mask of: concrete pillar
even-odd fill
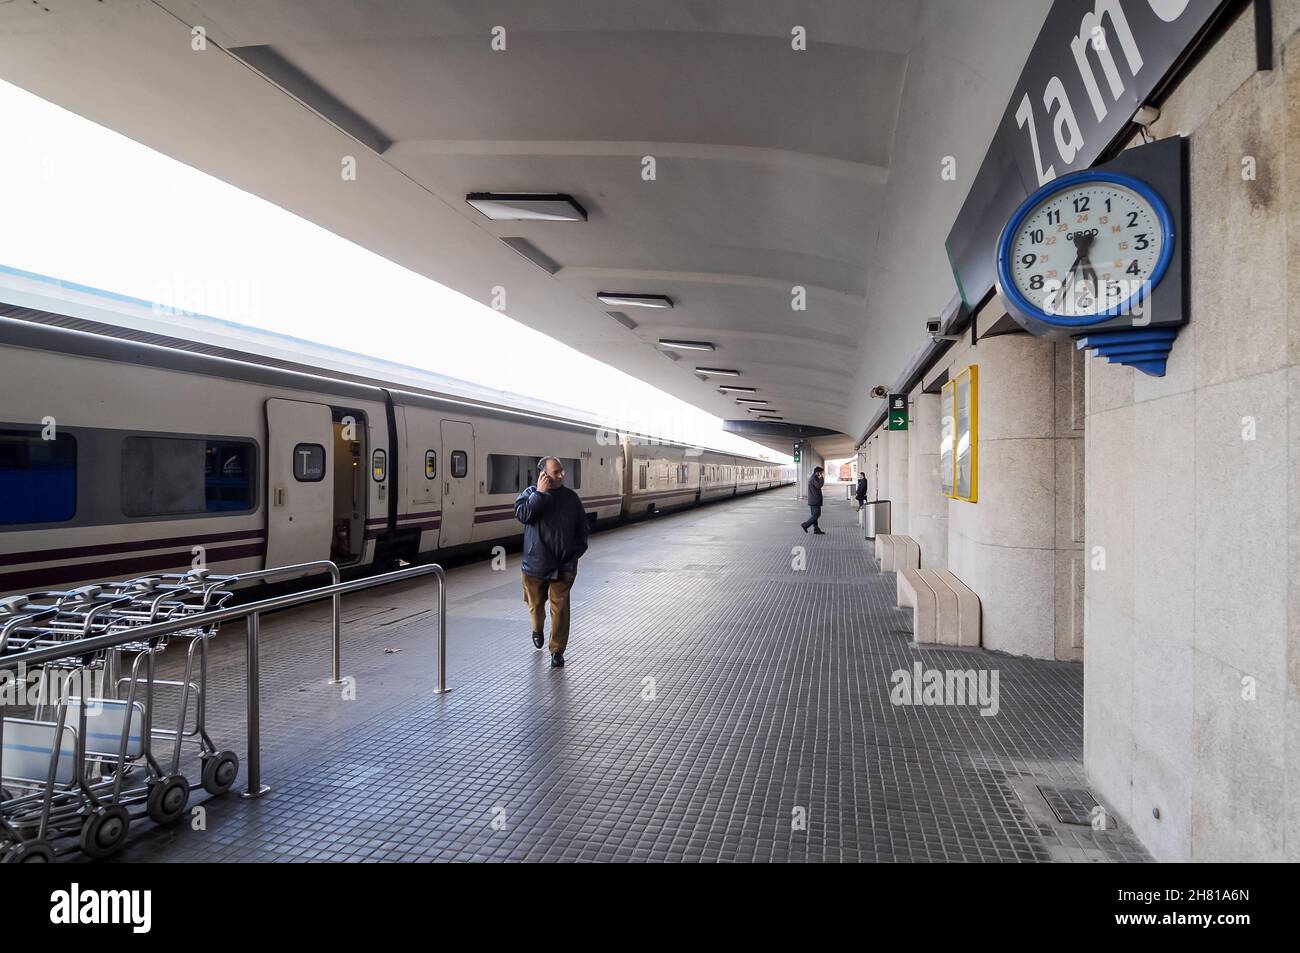
[[[978,388],[977,503],[949,500],[948,567],[981,597],[984,647],[1016,654],[1050,659],[1057,657],[1058,571],[1069,571],[1068,558],[1058,554],[1058,452],[1068,459],[1068,451],[1058,450],[1057,387],[1070,387],[1068,380],[1057,382],[1058,344],[1024,334],[1009,334],[958,345],[948,372],[953,379],[969,364],[979,364]],[[989,326],[998,315],[991,304],[979,318],[980,326]],[[1060,490],[1069,494],[1080,484],[1076,478],[1062,480]],[[1068,552],[1078,554],[1078,542],[1068,540]],[[1062,624],[1070,625],[1071,612],[1061,611]],[[1074,590],[1065,589],[1060,597],[1067,600]],[[1067,440],[1078,443],[1073,431]]]
[[[941,436],[939,395],[922,393],[919,386],[909,401],[910,423],[908,454],[908,522],[897,529],[917,540],[920,548],[922,569],[946,569],[948,564],[948,501],[941,491],[939,468],[939,449]]]
[[[903,534],[907,532],[909,513],[908,505],[909,497],[909,431],[884,432],[883,441],[888,447],[888,474],[887,483],[891,505],[891,525],[894,532]]]
[[[804,441],[801,445],[801,457],[798,469],[797,490],[799,499],[807,499],[807,484],[815,468],[819,466],[825,467],[824,459],[813,450],[810,443]]]

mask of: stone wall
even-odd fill
[[[1272,72],[1256,72],[1253,13],[1248,8],[1163,103],[1155,136],[1190,136],[1191,196],[1191,321],[1175,343],[1165,378],[1156,379],[1093,359],[1087,368],[1086,537],[1089,565],[1086,586],[1085,763],[1094,788],[1161,860],[1300,860],[1300,384],[1300,128],[1300,3],[1272,4],[1277,49]]]

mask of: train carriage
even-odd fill
[[[515,542],[522,532],[512,509],[517,493],[534,480],[541,455],[559,456],[593,526],[754,491],[763,472],[772,486],[792,482],[790,471],[763,461],[672,443],[611,442],[608,432],[589,422],[421,391],[380,380],[343,379],[333,367],[311,373],[279,366],[257,354],[205,353],[199,345],[164,346],[117,335],[58,327],[27,310],[19,318],[0,316],[0,375],[5,396],[0,417],[0,593],[28,592],[200,566],[231,574],[326,559],[353,571]],[[0,315],[19,312],[0,305]]]

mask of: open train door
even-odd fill
[[[331,550],[334,495],[333,462],[334,437],[331,408],[326,405],[295,400],[269,399],[266,403],[268,442],[266,466],[267,478],[267,536],[266,567],[270,568],[329,558]]]
[[[439,544],[442,549],[470,542],[476,507],[476,490],[474,434],[472,425],[464,421],[441,420],[441,431],[443,487]]]

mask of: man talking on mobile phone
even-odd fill
[[[539,461],[537,483],[525,489],[516,499],[515,512],[518,520],[525,525],[522,571],[524,599],[531,617],[533,646],[538,649],[543,648],[545,611],[548,600],[551,612],[551,629],[549,646],[552,667],[562,668],[568,640],[570,617],[570,590],[576,578],[578,561],[588,548],[589,525],[583,504],[578,494],[564,485],[565,471],[559,457],[547,456]]]

